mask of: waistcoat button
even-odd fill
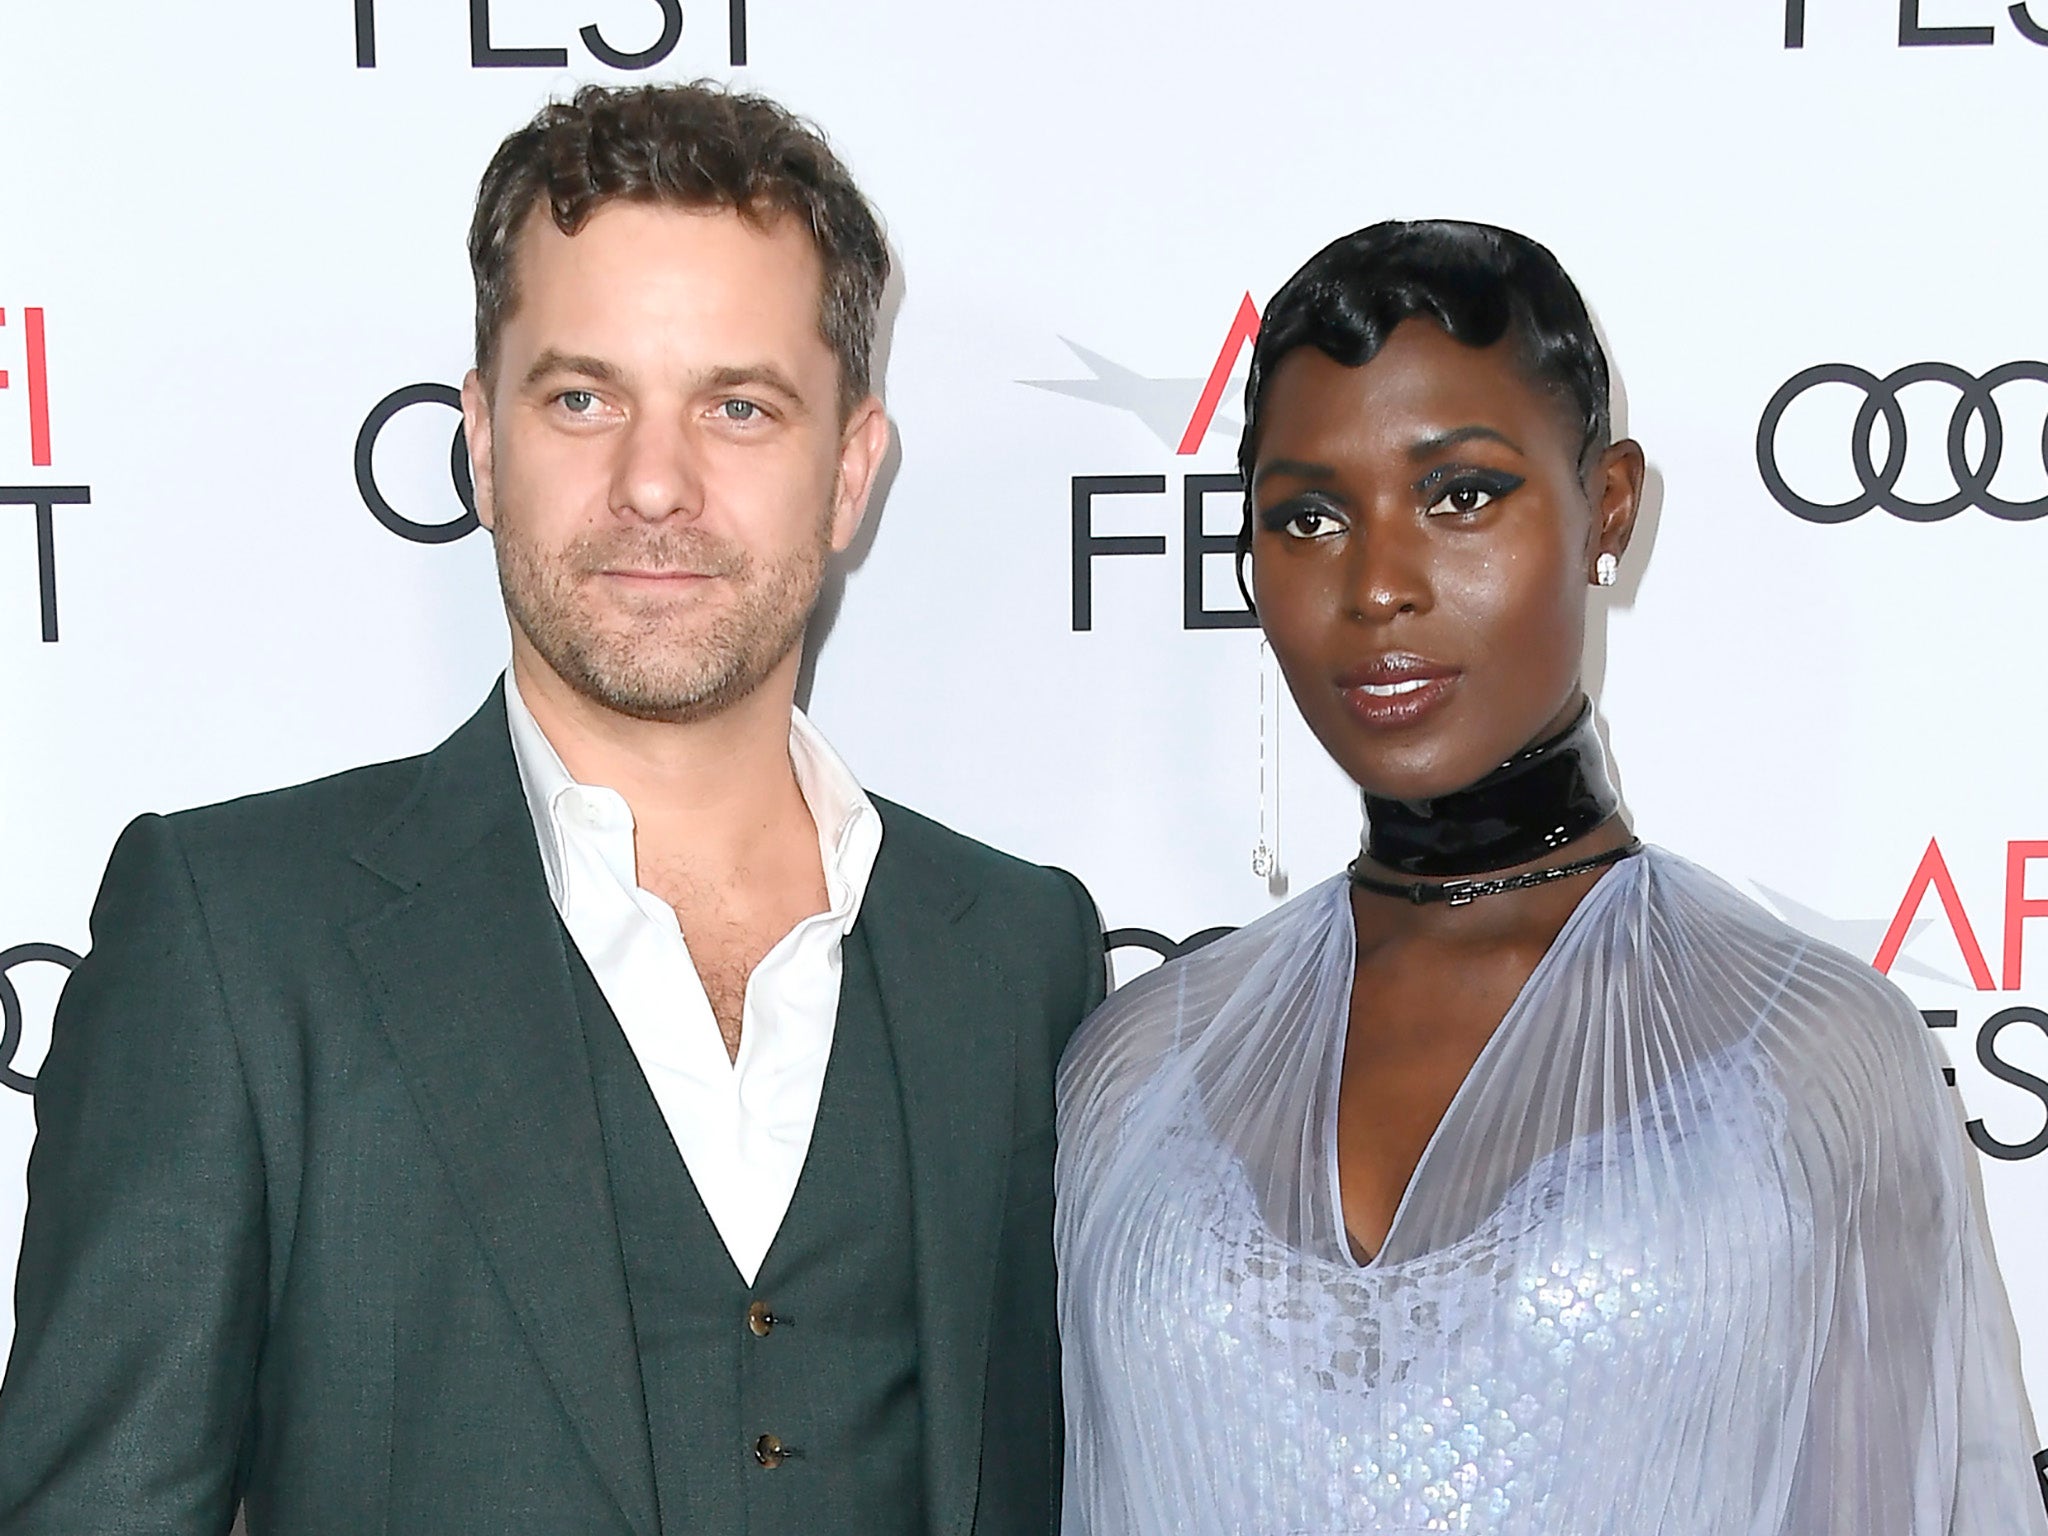
[[[790,1453],[776,1435],[763,1433],[755,1443],[752,1451],[756,1460],[762,1467],[772,1469],[781,1465]]]
[[[747,1314],[748,1327],[754,1336],[764,1338],[768,1336],[774,1327],[781,1319],[777,1318],[765,1301],[755,1300],[750,1304]]]

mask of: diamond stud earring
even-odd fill
[[[1595,566],[1595,580],[1600,587],[1612,587],[1616,582],[1618,570],[1618,557],[1610,552],[1603,552],[1598,556]]]

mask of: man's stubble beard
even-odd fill
[[[501,507],[493,542],[501,589],[512,622],[552,670],[577,692],[609,709],[640,719],[682,723],[715,716],[752,694],[801,641],[820,591],[830,547],[830,508],[820,519],[814,541],[773,562],[763,562],[737,546],[691,525],[588,531],[557,552],[539,550],[522,536],[517,510]],[[592,605],[590,583],[598,570],[617,565],[686,569],[710,575],[716,583],[697,602],[656,596],[635,604],[630,598],[599,613]]]

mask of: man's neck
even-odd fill
[[[637,847],[643,858],[659,849],[688,847],[715,863],[745,863],[748,849],[764,836],[773,837],[794,817],[809,818],[790,758],[789,737],[798,659],[794,652],[749,695],[708,718],[683,722],[645,720],[612,710],[572,688],[525,646],[514,644],[513,673],[521,697],[572,778],[581,783],[611,788],[624,798],[634,817]]]

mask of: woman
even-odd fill
[[[1629,543],[1644,476],[1638,445],[1610,441],[1607,367],[1581,299],[1548,250],[1503,229],[1428,222],[1378,225],[1331,244],[1271,301],[1254,356],[1242,450],[1252,598],[1295,701],[1322,744],[1364,791],[1368,833],[1355,865],[1266,918],[1125,988],[1086,1024],[1062,1067],[1058,1218],[1069,1441],[1068,1536],[1456,1531],[1584,1536],[2020,1535],[2047,1531],[2007,1305],[1994,1272],[1959,1127],[1918,1013],[1871,968],[1789,929],[1698,867],[1638,843],[1620,815],[1579,678],[1588,584],[1608,584]]]

